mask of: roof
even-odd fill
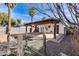
[[[41,21],[32,22],[24,24],[25,25],[36,24],[37,25],[50,23],[59,23],[61,21],[59,19],[49,18],[50,19],[46,19]]]

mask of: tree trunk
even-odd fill
[[[31,22],[33,22],[33,16],[31,16]]]
[[[8,44],[7,51],[8,55],[10,51],[9,40],[10,42],[10,36],[11,24],[11,11],[9,5],[8,8],[8,33],[7,40]]]
[[[33,16],[31,16],[31,24],[33,21]],[[31,26],[31,33],[32,31],[32,24]]]

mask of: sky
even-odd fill
[[[44,4],[37,3],[33,4],[35,3],[17,3],[15,7],[11,10],[11,18],[16,19],[14,20],[19,19],[21,19],[22,24],[23,23],[27,23],[31,22],[31,16],[29,16],[29,9],[30,7],[43,8],[45,10],[41,12],[45,12],[51,16],[53,16],[53,14],[49,11],[45,9],[49,7],[48,6]],[[42,14],[37,11],[36,11],[35,15],[33,19],[33,22],[37,21],[42,20],[43,17],[48,18],[50,18]],[[0,3],[0,12],[2,12],[7,13],[8,11],[7,6],[4,5],[6,4]],[[69,12],[67,10],[66,5],[65,8],[64,6],[66,15],[70,18]]]
[[[26,23],[31,22],[31,17],[29,15],[29,8],[33,6],[37,7],[39,6],[35,6],[38,4],[35,4],[31,3],[33,4],[27,3],[28,4],[24,3],[17,3],[15,7],[11,10],[11,17],[14,19],[21,19],[22,23]],[[45,16],[37,12],[36,11],[35,17],[34,15],[33,21],[38,21],[41,20],[44,16],[45,18]],[[0,12],[8,13],[6,12],[8,12],[7,7],[8,6],[3,5],[5,4],[0,3]]]

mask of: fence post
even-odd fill
[[[44,32],[43,34],[43,41],[44,53],[45,57],[47,55],[46,50],[46,36]]]
[[[19,56],[23,56],[23,35],[18,35],[17,44],[18,44],[17,47],[17,55]]]

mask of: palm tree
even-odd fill
[[[33,21],[33,17],[34,17],[36,10],[35,12],[35,8],[31,7],[29,10],[29,14],[31,17],[31,23]]]
[[[5,3],[5,4],[8,8],[8,23],[9,21],[8,26],[8,33],[10,33],[11,25],[11,9],[17,4],[13,3]]]
[[[6,52],[10,51],[9,42],[10,36],[11,24],[11,9],[17,4],[13,3],[5,3],[5,4],[8,8],[8,34],[7,38],[8,46],[8,51]]]
[[[33,18],[35,14],[35,8],[33,7],[32,6],[29,10],[29,14],[31,17],[31,22],[33,22]],[[32,24],[30,30],[32,33]]]

